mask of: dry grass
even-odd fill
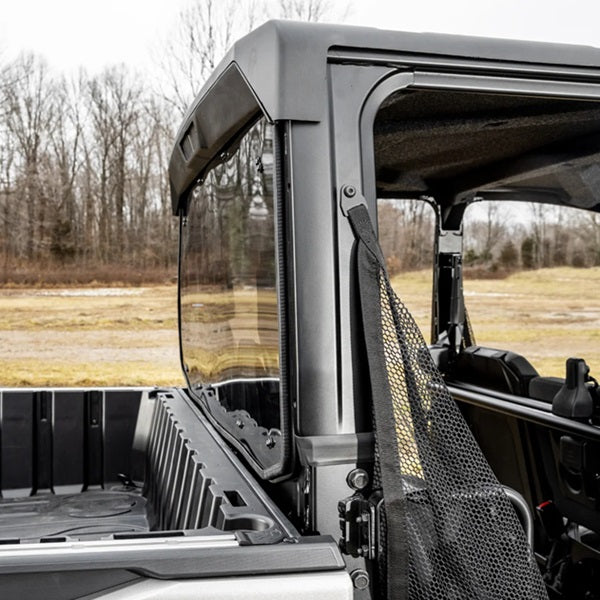
[[[0,295],[0,330],[25,331],[75,331],[103,329],[137,331],[177,328],[176,286],[171,285],[133,288],[67,288],[45,289],[4,289]]]
[[[466,280],[464,285],[466,302],[476,339],[478,344],[495,348],[512,350],[528,358],[541,374],[549,376],[564,376],[566,357],[583,357],[591,367],[593,374],[600,375],[600,305],[597,299],[597,291],[600,286],[600,268],[581,269],[569,268],[555,268],[516,273],[502,279],[486,279]],[[431,276],[429,272],[416,272],[394,278],[394,287],[415,316],[429,340],[429,311],[431,290]]]
[[[183,380],[179,366],[175,284],[132,288],[0,289],[0,387],[7,386],[182,385]],[[466,299],[478,344],[513,350],[527,357],[542,374],[563,376],[565,359],[573,355],[585,358],[595,374],[600,376],[600,307],[595,295],[600,286],[600,267],[586,270],[560,268],[513,274],[503,279],[479,279],[465,282]],[[431,273],[422,271],[394,277],[394,286],[429,339],[429,311],[431,299]]]
[[[0,292],[0,386],[179,385],[183,383],[178,354],[176,294],[176,285],[164,285],[140,288],[71,288],[41,289],[5,289]]]
[[[161,362],[130,360],[123,362],[98,361],[88,362],[79,361],[67,362],[59,360],[51,361],[25,358],[16,360],[1,360],[2,371],[9,376],[2,376],[2,387],[72,387],[121,386],[171,386],[184,384],[178,363],[171,361],[167,364]]]

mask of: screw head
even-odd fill
[[[369,477],[367,472],[363,469],[356,468],[352,470],[347,476],[346,481],[349,487],[357,491],[363,490],[368,485],[369,481]]]
[[[353,185],[347,185],[343,187],[343,194],[348,198],[353,198],[356,194],[356,189]]]

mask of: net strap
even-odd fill
[[[408,549],[407,544],[405,502],[400,475],[401,471],[398,455],[398,444],[392,398],[389,390],[382,325],[380,287],[380,273],[385,271],[385,262],[365,205],[360,205],[348,210],[348,217],[358,241],[357,261],[361,308],[370,377],[376,450],[380,481],[385,503],[386,537],[386,582],[381,582],[387,589],[387,600],[406,600],[408,596]]]

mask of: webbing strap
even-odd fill
[[[404,499],[400,475],[401,471],[398,456],[398,444],[392,400],[389,389],[381,317],[380,272],[385,270],[385,262],[368,213],[364,204],[348,210],[348,217],[358,241],[357,260],[361,308],[371,383],[376,451],[385,506],[386,532],[386,558],[387,600],[406,600],[408,596],[408,564]]]

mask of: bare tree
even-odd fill
[[[201,87],[234,40],[234,36],[247,32],[246,24],[240,22],[245,14],[241,7],[241,0],[198,0],[180,12],[178,29],[170,36],[158,62],[162,77],[159,87],[163,98],[176,109],[180,118],[185,113]]]
[[[328,17],[333,17],[333,3],[329,0],[280,0],[281,18],[288,19],[315,22],[321,21]]]
[[[5,277],[15,261],[29,261],[31,265],[52,260],[63,263],[74,257],[91,266],[93,261],[130,263],[139,266],[174,266],[176,225],[172,218],[167,168],[176,126],[199,90],[234,41],[272,16],[317,21],[329,15],[331,0],[222,0],[197,0],[181,13],[179,26],[161,54],[162,84],[159,94],[124,66],[108,68],[98,76],[90,77],[82,71],[73,81],[56,75],[36,56],[24,55],[4,67],[0,62],[0,221]],[[258,181],[246,172],[244,195],[251,197]]]
[[[485,218],[484,239],[482,255],[486,260],[490,260],[498,244],[502,239],[504,231],[503,222],[505,222],[500,212],[498,203],[494,202],[485,202]]]
[[[160,262],[166,266],[175,262],[177,255],[177,251],[173,241],[177,235],[177,223],[172,217],[171,199],[168,175],[168,164],[172,147],[173,131],[170,110],[160,98],[153,97],[147,108],[147,118],[152,121],[154,134],[152,141],[152,155],[154,160],[152,193],[154,198],[153,203],[156,209],[154,218],[153,233],[150,237],[151,245],[156,246],[155,254],[160,257]]]
[[[53,162],[50,176],[45,185],[50,192],[53,205],[53,222],[51,230],[51,251],[54,257],[61,261],[73,258],[76,253],[76,248],[81,239],[80,225],[81,219],[78,213],[77,198],[75,186],[77,175],[82,163],[80,155],[83,133],[82,106],[81,95],[82,89],[78,80],[69,81],[63,77],[56,86],[56,102],[60,109],[56,111],[56,125],[50,141]]]
[[[6,106],[6,127],[15,145],[19,160],[14,166],[20,171],[22,183],[21,191],[22,199],[27,209],[27,244],[26,253],[29,259],[39,255],[39,249],[46,238],[47,197],[43,189],[40,169],[43,155],[46,151],[55,123],[55,112],[54,108],[55,87],[49,76],[45,62],[32,55],[23,55],[9,67],[10,85],[5,88],[4,99]]]
[[[535,252],[535,263],[537,268],[549,266],[550,262],[548,243],[547,220],[548,216],[548,207],[542,204],[536,203],[530,203],[530,209],[533,216],[531,223],[532,236],[535,244],[534,248]]]

